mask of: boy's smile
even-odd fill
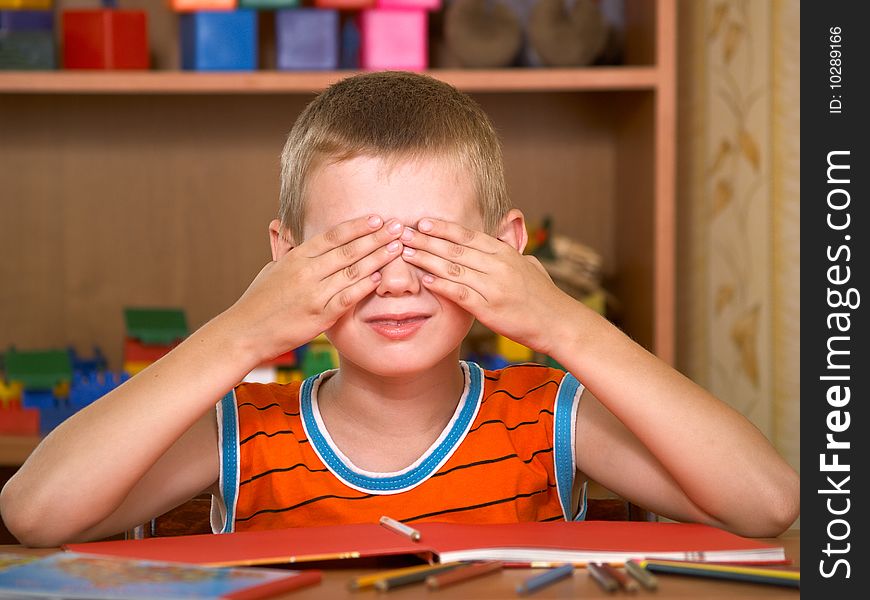
[[[388,228],[394,220],[403,226],[415,228],[423,217],[433,217],[458,223],[482,231],[483,223],[470,177],[462,177],[459,170],[448,161],[435,158],[397,161],[393,166],[380,158],[362,156],[339,162],[325,162],[312,176],[307,187],[304,237],[308,239],[352,218],[373,214],[381,216]],[[337,321],[327,333],[343,358],[381,376],[406,374],[427,369],[445,358],[454,361],[459,357],[455,352],[473,322],[472,316],[452,302],[427,290],[419,281],[425,272],[406,262],[399,251],[396,258],[380,270],[381,279],[376,290]]]

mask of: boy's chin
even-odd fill
[[[396,348],[392,350],[373,352],[342,352],[342,348],[337,348],[341,359],[341,367],[357,369],[381,378],[405,378],[428,372],[446,362],[455,363],[459,358],[458,350],[446,350],[439,352],[431,347],[416,350]]]

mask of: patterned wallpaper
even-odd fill
[[[794,467],[799,469],[799,294],[800,290],[799,253],[800,49],[798,0],[681,0],[679,8],[678,175],[678,367],[752,420],[762,430]]]

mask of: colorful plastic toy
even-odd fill
[[[149,69],[149,59],[147,17],[145,11],[102,9],[90,10],[65,10],[62,14],[63,57],[64,67],[68,69]]]
[[[182,13],[180,20],[181,56],[182,68],[187,70],[210,71],[251,71],[257,69],[257,12],[249,10],[237,10],[235,11]]]
[[[9,381],[16,382],[21,382],[25,391],[51,391],[59,384],[65,381],[69,382],[72,377],[72,367],[68,353],[63,350],[31,351],[18,351],[13,349],[5,353],[4,358],[6,376]]]
[[[321,9],[307,9],[277,10],[275,21],[277,61],[277,68],[281,70],[324,70],[337,69],[339,62],[339,14],[337,10]]]
[[[395,69],[420,71],[426,69],[428,62],[427,23],[427,14],[425,10],[367,9],[360,12],[361,49],[360,54],[360,67],[369,70]]]
[[[11,435],[39,435],[39,421],[40,415],[39,410],[17,407],[0,408],[0,434]]]
[[[52,11],[38,10],[1,10],[0,15],[0,69],[5,70],[15,69],[26,70],[50,70],[55,68],[54,18]]]
[[[189,333],[185,315],[183,309],[171,308],[124,308],[124,314],[126,335],[140,341],[145,344],[171,344],[186,337]]]

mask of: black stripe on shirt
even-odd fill
[[[554,416],[554,413],[548,409],[544,408],[538,412],[539,418],[533,421],[524,421],[512,426],[507,426],[505,421],[498,419],[493,419],[485,421],[476,426],[468,431],[469,434],[474,432],[486,425],[499,423],[505,426],[505,430],[512,431],[524,425],[536,424],[540,422],[540,415],[544,413]]]
[[[250,478],[240,482],[240,486],[244,485],[264,476],[274,473],[291,471],[297,468],[301,467],[305,468],[308,472],[313,473],[328,472],[327,468],[319,469],[312,469],[303,463],[298,463],[289,467],[270,469],[252,476]]]
[[[442,510],[401,519],[403,523],[445,514],[460,512],[482,508],[508,502],[522,498],[526,498],[548,492],[550,488],[555,488],[556,484],[549,484],[547,487],[533,492],[521,494],[506,498],[491,501],[479,504]]]
[[[552,517],[547,518],[543,519],[540,519],[539,522],[549,522],[563,520],[565,516],[560,513]]]
[[[431,476],[433,478],[445,475],[457,470],[486,464],[490,464],[519,457],[516,453],[496,458],[483,460],[456,466],[445,471],[441,471]],[[549,447],[532,452],[532,455],[526,460],[522,460],[523,463],[527,464],[531,462],[537,454],[552,452],[553,448]]]
[[[500,389],[494,391],[482,400],[481,404],[485,403],[489,399],[498,394],[504,394],[515,400],[522,400],[529,394],[548,385],[553,384],[558,387],[560,383],[556,380],[549,380],[528,390],[520,396],[515,396],[506,390]]]
[[[264,431],[259,431],[255,433],[240,441],[240,445],[242,445],[254,438],[260,436],[273,437],[278,435],[282,435],[289,434],[294,435],[294,431],[287,429],[289,430],[280,430],[272,433],[268,433]],[[298,442],[301,443],[301,440]]]
[[[374,497],[374,494],[366,494],[366,495],[350,497],[334,495],[327,495],[316,497],[288,507],[273,509],[262,509],[257,511],[252,514],[245,517],[237,517],[235,521],[247,521],[259,515],[267,513],[278,513],[291,511],[297,508],[323,500],[329,499],[352,500],[360,500]]]
[[[270,408],[275,407],[281,408],[280,404],[276,402],[263,406],[259,406],[251,402],[238,403],[238,407],[249,406],[259,411],[264,411]],[[288,416],[298,416],[301,414],[298,412],[288,412],[281,410],[282,413]]]

